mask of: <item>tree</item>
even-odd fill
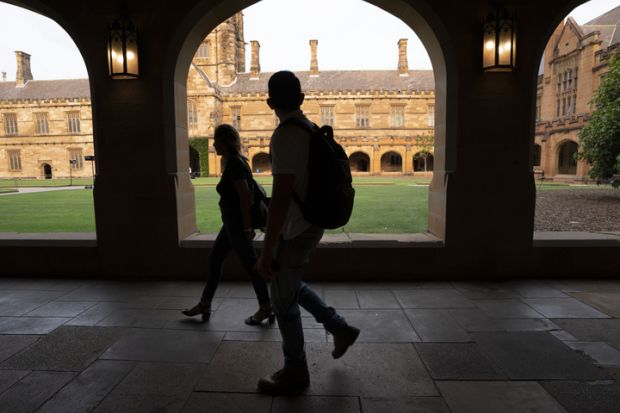
[[[620,150],[620,56],[614,54],[609,59],[609,70],[593,98],[591,102],[595,107],[588,124],[579,133],[582,149],[576,156],[591,165],[589,176],[597,180],[607,180],[612,178],[614,174],[618,173]]]

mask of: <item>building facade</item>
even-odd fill
[[[318,61],[318,40],[309,41],[310,70],[297,72],[306,96],[302,110],[313,122],[334,126],[335,137],[349,155],[353,173],[360,175],[431,175],[433,167],[435,104],[433,72],[409,70],[407,59],[407,39],[400,39],[395,50],[395,70],[373,71],[320,71]],[[213,130],[219,123],[230,123],[239,130],[246,155],[255,173],[270,173],[269,138],[278,121],[267,105],[267,81],[272,74],[260,71],[260,42],[250,40],[251,60],[249,71],[245,66],[246,43],[244,37],[242,13],[238,13],[222,23],[203,40],[192,61],[187,80],[187,123],[190,140],[190,163],[193,174],[217,176],[222,172],[221,160],[212,149]],[[84,157],[94,154],[89,82],[85,79],[38,81],[33,79],[29,54],[16,51],[17,73],[15,82],[0,81],[0,178],[31,178],[90,177],[92,168]],[[580,27],[571,17],[557,27],[546,47],[537,91],[534,169],[537,176],[560,181],[580,181],[586,179],[587,165],[573,158],[579,147],[579,130],[586,124],[592,109],[589,103],[606,72],[608,56],[620,47],[620,6]]]
[[[557,27],[547,45],[544,54],[543,69],[538,81],[536,112],[536,128],[534,156],[534,169],[537,177],[559,181],[587,181],[588,166],[585,162],[575,160],[575,155],[579,149],[579,132],[587,123],[593,108],[590,103],[608,69],[607,61],[611,53],[617,53],[620,47],[620,7],[618,7],[581,26],[577,24],[573,18],[569,17]]]

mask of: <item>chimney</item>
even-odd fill
[[[315,76],[319,76],[318,61],[317,56],[317,50],[318,40],[313,39],[309,41],[311,49],[311,55],[310,72],[310,76],[315,77]]]
[[[6,80],[7,73],[4,71],[2,73],[2,81],[5,82]]]
[[[251,47],[251,58],[250,75],[250,79],[258,79],[260,72],[260,55],[259,57],[260,49],[260,42],[253,40],[250,41]]]
[[[407,57],[407,45],[408,39],[400,39],[398,42],[399,54],[398,67],[398,71],[400,76],[409,76],[409,71]]]
[[[21,87],[28,81],[33,79],[30,66],[30,55],[24,52],[20,51],[15,51],[17,63],[16,82],[16,86]]]

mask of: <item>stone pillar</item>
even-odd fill
[[[31,71],[30,62],[30,54],[20,51],[15,51],[17,64],[16,81],[16,86],[20,87],[24,85],[28,80],[32,80],[33,78]]]
[[[309,42],[311,49],[311,53],[310,74],[312,76],[318,76],[319,74],[318,63],[317,52],[318,40],[314,39],[309,41]]]
[[[404,76],[408,76],[409,72],[407,57],[407,45],[408,39],[403,38],[398,41],[399,54],[398,67],[399,75]]]
[[[260,49],[260,42],[253,40],[250,41],[251,47],[251,60],[250,75],[250,79],[258,79],[260,72],[260,55],[259,57]]]

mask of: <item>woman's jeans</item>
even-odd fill
[[[240,226],[228,223],[224,219],[224,224],[220,230],[213,246],[209,259],[209,273],[207,283],[202,294],[202,302],[211,302],[222,276],[224,261],[232,249],[237,253],[244,268],[249,275],[260,306],[270,302],[266,283],[260,275],[254,269],[257,259],[256,253],[252,242],[247,239]]]
[[[318,244],[323,234],[323,229],[312,226],[296,237],[289,240],[280,239],[277,245],[274,258],[280,267],[271,283],[271,298],[272,304],[283,340],[283,349],[286,368],[306,368],[306,361],[302,323],[299,305],[313,315],[317,322],[322,323],[327,330],[331,332],[336,331],[340,328],[347,325],[343,318],[337,314],[333,308],[327,306],[319,296],[308,286],[302,280],[303,267],[312,252]]]

